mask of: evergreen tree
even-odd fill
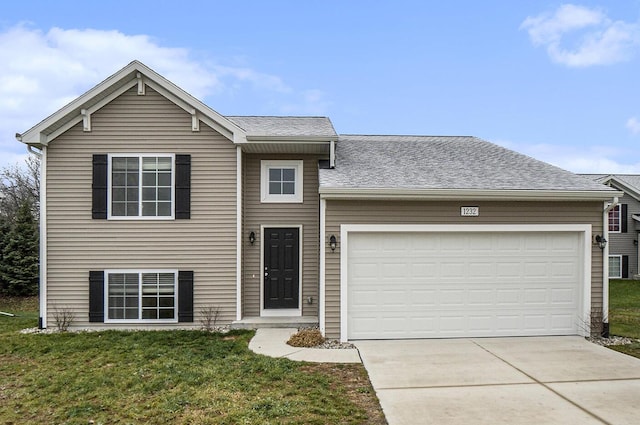
[[[0,282],[4,282],[4,291],[6,295],[15,296],[27,296],[37,294],[39,278],[39,256],[38,227],[33,212],[32,204],[28,202],[23,202],[17,212],[14,223],[4,237],[0,267]]]
[[[9,221],[0,213],[0,269],[2,269],[4,262],[4,248],[8,240],[8,236],[10,229]],[[0,272],[0,294],[6,294],[6,285],[3,278]]]

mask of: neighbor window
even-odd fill
[[[172,155],[110,155],[109,189],[109,218],[173,218],[174,178],[174,159]]]
[[[170,322],[177,321],[176,303],[176,271],[130,271],[106,271],[105,299],[108,321],[163,321]]]
[[[621,278],[622,276],[622,257],[619,255],[612,255],[614,256],[609,256],[609,277],[612,278]]]
[[[280,202],[301,203],[303,200],[303,161],[275,161],[263,160],[261,163],[261,202],[271,202],[275,203]]]
[[[609,232],[621,232],[621,212],[620,205],[616,205],[613,209],[610,210],[608,214]]]

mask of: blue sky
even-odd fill
[[[13,138],[134,59],[140,60],[225,115],[329,115],[338,133],[452,135],[474,135],[576,172],[640,173],[640,0],[563,2],[519,0],[451,1],[196,1],[169,2],[140,0],[95,2],[22,0],[0,4],[0,167],[21,160],[27,150]]]

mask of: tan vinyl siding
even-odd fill
[[[302,248],[302,289],[301,293],[303,316],[318,316],[318,306],[319,252],[318,244],[319,228],[318,163],[319,156],[305,155],[268,155],[246,154],[243,158],[244,205],[243,210],[244,219],[243,238],[243,317],[254,317],[260,315],[260,293],[261,277],[260,262],[261,226],[280,225],[302,226],[301,240]],[[303,160],[303,203],[260,203],[260,185],[261,163],[262,159],[279,160]],[[252,230],[256,235],[256,242],[251,246],[248,241],[248,235]],[[313,302],[310,306],[306,301],[307,297],[313,297]]]
[[[328,247],[328,243],[324,244],[326,254],[326,336],[337,339],[340,335],[340,224],[539,224],[591,224],[593,234],[602,234],[602,214],[603,204],[599,202],[482,202],[392,201],[346,201],[328,200],[326,211],[326,238],[333,234],[338,238],[338,248],[333,253]],[[602,251],[596,246],[592,246],[592,313],[601,314],[602,304]],[[480,217],[460,217],[460,207],[464,205],[480,206]]]
[[[199,132],[191,132],[191,116],[147,86],[145,96],[138,96],[134,87],[92,115],[92,132],[83,132],[81,123],[72,128],[51,143],[47,150],[48,302],[48,326],[55,326],[52,315],[55,308],[71,307],[75,314],[75,325],[88,327],[88,279],[90,270],[119,269],[173,269],[194,271],[194,326],[198,325],[198,310],[204,306],[213,305],[221,307],[221,322],[229,322],[235,318],[236,274],[236,148],[232,143],[201,122]],[[191,155],[191,220],[139,220],[125,221],[92,219],[92,155],[110,153],[178,153]]]

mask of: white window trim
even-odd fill
[[[104,323],[156,323],[161,324],[174,323],[178,323],[178,269],[110,269],[104,271]],[[123,274],[126,273],[134,273],[140,275],[147,273],[174,273],[174,319],[109,319],[109,280],[108,278],[110,274]],[[140,316],[141,314],[142,305],[140,301],[138,308]],[[140,291],[141,280],[139,276],[139,291]],[[139,292],[139,300],[141,296],[141,292]]]
[[[622,277],[622,255],[609,255],[608,258],[609,260],[614,257],[619,259],[619,267],[618,274],[617,276],[611,275],[611,270],[610,263],[606,264],[609,270],[609,278],[621,279]]]
[[[611,214],[616,212],[615,208],[617,208],[618,222],[618,230],[608,230],[609,233],[621,233],[622,223],[622,218],[621,213],[622,215],[622,209],[619,203],[607,214]],[[610,223],[609,216],[607,216],[607,226],[610,227]]]
[[[107,187],[107,220],[175,220],[175,176],[176,172],[175,167],[175,154],[159,153],[116,153],[112,154],[108,154]],[[142,178],[142,166],[139,170],[140,175],[139,198],[139,215],[135,216],[112,216],[112,158],[116,157],[139,157],[137,158],[152,157],[156,158],[163,157],[167,157],[171,158],[172,169],[171,174],[171,216],[142,216],[142,192],[141,188]]]
[[[304,169],[303,160],[261,160],[261,203],[303,203],[303,179]],[[293,168],[295,171],[295,193],[291,195],[275,194],[269,194],[269,168]]]

